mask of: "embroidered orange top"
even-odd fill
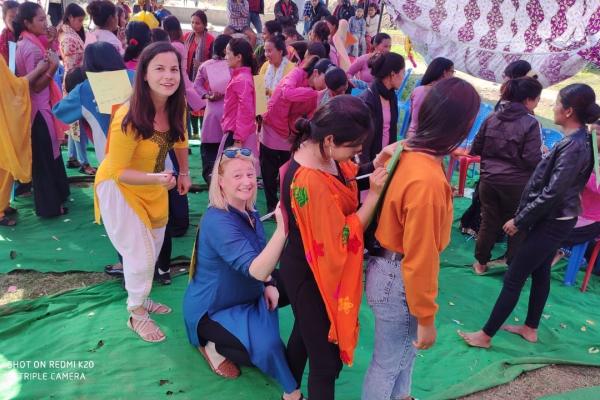
[[[359,330],[358,313],[362,298],[363,254],[363,227],[356,213],[358,205],[358,194],[355,180],[345,184],[334,176],[319,170],[304,167],[300,167],[296,172],[290,187],[291,195],[291,207],[300,232],[306,257],[324,302],[331,325],[328,336],[329,341],[339,346],[341,361],[352,366]],[[358,169],[356,164],[349,161],[340,164],[342,175],[347,180],[355,177]]]
[[[404,254],[401,267],[409,311],[417,318],[419,325],[432,325],[438,308],[435,302],[438,292],[438,281],[440,254],[449,243],[453,216],[452,193],[441,166],[441,162],[430,155],[405,149],[401,156],[384,198],[376,232],[376,238],[385,249]]]
[[[137,138],[135,133],[130,126],[125,133],[121,128],[121,124],[128,110],[128,105],[123,105],[115,113],[109,129],[106,156],[98,168],[95,179],[95,187],[105,180],[114,179],[124,198],[145,225],[150,229],[166,226],[168,219],[168,195],[165,187],[158,185],[131,185],[120,182],[119,178],[123,170],[128,169],[150,173],[158,173],[164,171],[166,156],[171,148],[188,148],[187,133],[185,141],[180,141],[173,143],[169,141],[168,133],[155,131],[152,137],[148,139]],[[100,214],[97,197],[95,195],[95,216],[96,222],[100,223]]]

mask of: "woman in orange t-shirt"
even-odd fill
[[[375,340],[372,360],[365,377],[362,398],[372,400],[406,399],[410,397],[412,368],[417,349],[428,349],[434,344],[436,336],[434,320],[437,309],[438,277],[441,251],[449,244],[452,219],[452,193],[442,168],[442,158],[453,151],[466,137],[479,109],[480,99],[472,85],[458,78],[451,78],[440,82],[431,88],[421,107],[418,128],[414,136],[406,141],[404,150],[390,180],[381,208],[375,235],[380,247],[371,250],[366,277],[366,292],[367,300],[375,316]]]

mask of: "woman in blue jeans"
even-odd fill
[[[370,252],[366,278],[366,290],[367,300],[375,316],[375,339],[373,355],[363,385],[362,400],[410,399],[412,370],[417,349],[429,349],[436,340],[435,316],[438,307],[435,301],[437,296],[440,253],[449,244],[452,220],[452,192],[442,169],[442,158],[456,149],[468,133],[479,109],[480,99],[472,85],[458,78],[450,78],[440,82],[431,88],[420,109],[419,124],[415,135],[406,141],[398,164],[392,174],[381,208],[375,235],[378,243]]]

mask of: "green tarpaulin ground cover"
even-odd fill
[[[174,307],[173,314],[155,317],[169,339],[162,343],[152,344],[141,342],[126,326],[125,293],[118,282],[113,281],[53,296],[13,303],[0,308],[0,399],[160,399],[167,398],[220,400],[231,399],[266,400],[280,398],[280,390],[275,383],[254,369],[244,368],[241,378],[233,381],[221,379],[212,373],[196,349],[190,346],[185,335],[181,307],[187,277],[176,277],[171,286],[154,288],[152,297]],[[593,278],[587,293],[581,293],[576,287],[562,287],[564,263],[553,274],[552,289],[539,332],[540,343],[531,344],[505,332],[499,332],[490,350],[468,348],[456,334],[457,329],[470,330],[481,328],[500,290],[503,270],[495,270],[484,276],[475,276],[468,266],[472,261],[474,243],[459,233],[455,226],[450,247],[443,253],[440,277],[439,313],[437,317],[438,341],[433,349],[419,353],[414,371],[413,394],[421,399],[450,399],[510,381],[523,372],[554,363],[600,366],[600,317],[600,284],[597,277]],[[91,188],[72,187],[74,203],[71,213],[63,218],[43,221],[32,215],[30,200],[22,200],[19,226],[13,230],[0,230],[1,272],[17,268],[44,271],[91,270],[100,271],[103,265],[114,261],[114,254],[101,226],[92,225],[91,206]],[[363,377],[369,362],[373,345],[374,320],[368,306],[364,303],[360,313],[361,331],[354,367],[345,367],[337,384],[337,399],[359,400]],[[191,195],[191,223],[196,224],[207,203],[205,192]],[[186,238],[175,240],[175,255],[189,256],[195,229],[192,225]],[[290,307],[280,310],[282,339],[287,340],[292,324]],[[520,322],[525,318],[528,286],[510,320]],[[591,388],[553,398],[599,398]],[[456,199],[455,219],[468,205],[469,199]],[[13,260],[8,256],[12,248],[17,254]],[[272,231],[274,225],[269,221],[266,231]]]

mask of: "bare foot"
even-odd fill
[[[482,330],[470,333],[458,331],[458,333],[466,342],[470,346],[474,347],[489,348],[491,345],[491,337],[486,334]]]
[[[565,255],[561,250],[558,250],[555,255],[551,263],[551,267],[555,266]]]
[[[477,261],[475,261],[472,266],[473,270],[474,270],[475,274],[480,275],[486,272],[487,270],[487,265],[485,264],[481,264]]]
[[[290,393],[284,393],[282,397],[283,399],[284,400],[300,400],[302,399],[302,395],[299,389],[298,389]]]
[[[490,267],[506,266],[507,264],[507,259],[505,258],[500,258],[498,259],[492,260],[488,262],[487,266]]]
[[[526,340],[533,343],[536,343],[538,338],[537,335],[537,330],[529,327],[525,325],[503,325],[500,329],[508,332],[522,336]]]

